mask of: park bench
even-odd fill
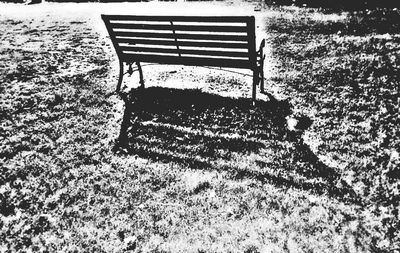
[[[258,50],[256,49],[255,20],[254,16],[145,16],[123,15],[101,15],[109,34],[118,56],[120,68],[119,77],[116,92],[120,92],[122,81],[125,74],[133,74],[132,64],[136,63],[139,74],[141,87],[144,87],[143,74],[140,62],[180,65],[220,67],[247,69],[253,71],[252,98],[254,103],[256,99],[256,87],[259,83],[262,93],[264,88],[263,64],[264,60],[263,49],[266,41],[262,40]],[[124,73],[124,62],[128,67],[128,71]]]

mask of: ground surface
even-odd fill
[[[33,6],[0,4],[0,80],[0,123],[0,251],[36,251],[161,252],[395,252],[399,250],[399,97],[399,30],[397,10],[353,14],[329,14],[311,9],[285,8],[269,8],[255,13],[254,5],[241,3],[150,3],[134,4],[45,4]],[[131,98],[148,109],[144,112],[133,106],[128,132],[128,144],[124,149],[115,146],[124,112],[123,102],[113,93],[117,78],[116,57],[100,18],[99,13],[126,13],[149,14],[170,14],[257,15],[257,39],[267,38],[267,89],[277,100],[261,94],[256,107],[249,106],[251,76],[213,69],[150,65],[144,67],[145,81],[150,88],[139,97],[134,92]],[[308,116],[314,123],[305,133],[289,131],[285,122],[288,115]],[[136,72],[125,84],[134,87],[137,82]]]

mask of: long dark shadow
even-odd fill
[[[269,101],[258,101],[254,107],[250,98],[231,98],[202,92],[198,90],[183,90],[155,87],[144,89],[133,89],[125,98],[125,110],[117,150],[122,150],[129,155],[137,155],[143,158],[169,163],[177,163],[197,169],[206,170],[229,171],[230,176],[235,179],[252,178],[281,187],[292,187],[313,192],[319,194],[326,194],[347,202],[358,203],[358,198],[347,185],[338,186],[339,175],[334,169],[321,162],[318,158],[303,141],[300,134],[287,130],[285,117],[291,114],[289,102],[276,100],[271,95]],[[251,155],[258,156],[254,163],[244,169],[234,163],[238,157],[243,157]],[[266,153],[270,155],[260,155]]]

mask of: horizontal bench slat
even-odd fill
[[[204,34],[182,34],[178,33],[174,35],[173,33],[156,33],[142,32],[144,33],[136,32],[119,32],[115,31],[115,36],[124,37],[128,37],[151,38],[158,38],[181,39],[204,40],[210,40],[233,41],[247,41],[248,37],[247,36],[237,35],[226,35]]]
[[[236,43],[224,42],[204,41],[182,41],[178,40],[177,42],[172,40],[170,41],[165,40],[159,42],[158,45],[162,45],[159,43],[163,43],[163,45],[175,45],[184,46],[199,47],[203,47],[224,48],[238,48],[245,49],[249,48],[247,43]],[[117,38],[116,41],[120,43],[123,42],[128,42],[130,40]],[[154,41],[156,40],[152,41],[150,42],[156,42]],[[157,45],[156,43],[153,44]]]
[[[248,60],[233,59],[225,58],[216,58],[198,57],[182,56],[180,57],[174,56],[143,54],[136,54],[124,53],[122,60],[125,62],[148,62],[157,63],[185,65],[200,66],[212,66],[223,67],[240,68],[244,68],[246,69],[253,68]]]
[[[249,56],[248,52],[228,51],[203,50],[182,49],[172,48],[153,48],[145,47],[125,46],[120,46],[121,51],[142,52],[146,52],[167,53],[172,53],[178,55],[179,53],[182,55],[188,54],[191,55],[201,55],[218,56],[237,57],[244,58],[248,58]]]
[[[131,20],[138,21],[172,21],[193,22],[222,22],[231,23],[246,22],[251,21],[255,17],[247,16],[155,16],[133,15],[102,15],[103,20],[114,21],[120,20],[121,21]]]
[[[162,25],[163,24],[158,25],[150,24],[129,24],[115,23],[111,23],[112,28],[114,29],[118,28],[123,29],[132,29],[155,30],[164,30],[173,31],[171,30],[180,31],[197,31],[220,32],[246,32],[247,30],[246,26],[222,26],[212,25],[208,26],[204,25],[172,25],[168,24]]]

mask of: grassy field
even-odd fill
[[[400,153],[399,104],[400,36],[399,11],[387,10],[338,14],[292,7],[264,9],[254,13],[251,3],[227,3],[45,4],[32,7],[0,4],[0,168],[0,252],[329,252],[399,252]],[[251,76],[203,68],[149,65],[144,67],[147,90],[128,94],[133,103],[126,106],[113,92],[118,72],[115,54],[99,16],[104,11],[113,12],[155,13],[155,7],[173,13],[202,11],[207,14],[226,13],[257,15],[257,39],[267,38],[266,89],[273,97],[261,94],[256,107],[250,104]],[[314,123],[303,133],[288,130],[286,118],[291,115],[309,117]],[[116,145],[124,113],[130,115],[126,145],[122,148]],[[138,81],[136,73],[125,84],[136,86]]]

